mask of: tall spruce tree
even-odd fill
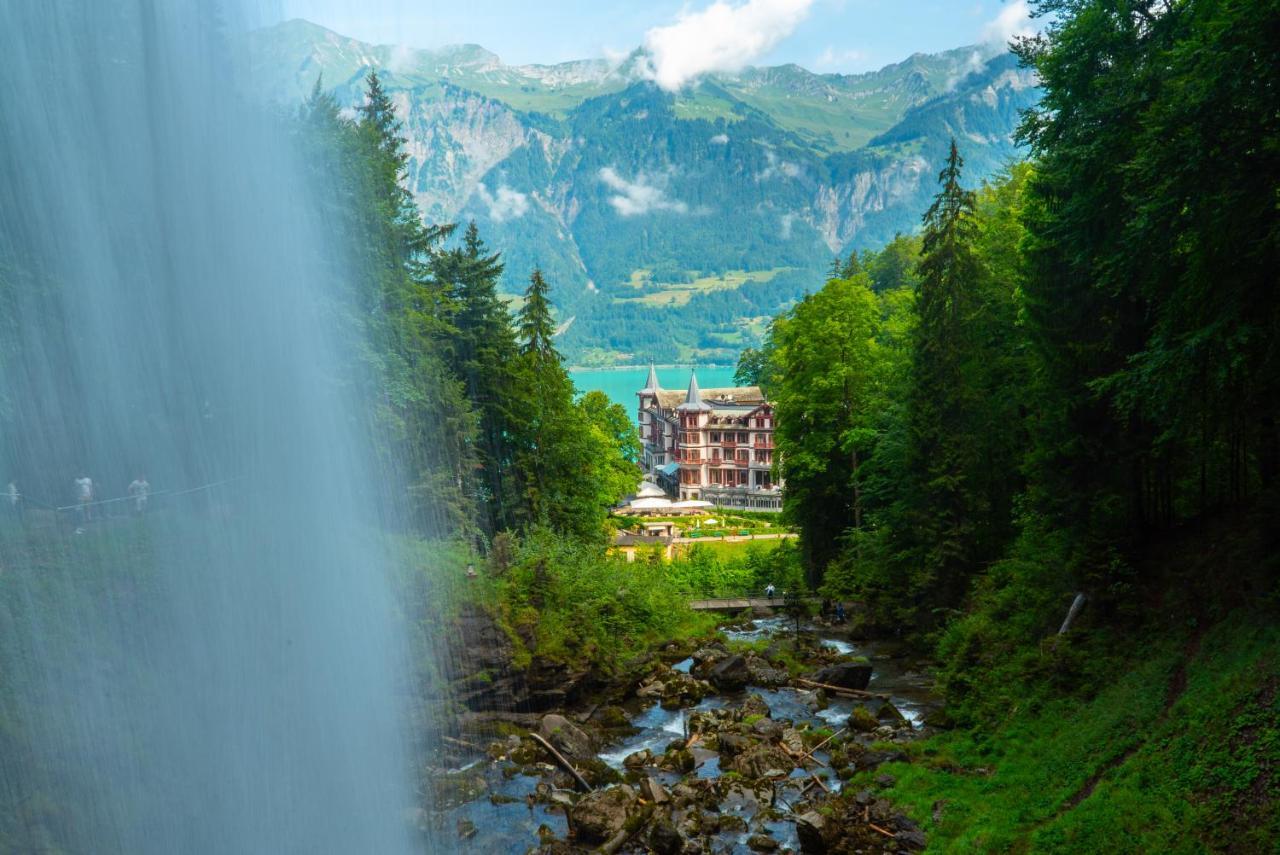
[[[552,340],[555,330],[548,293],[549,288],[540,269],[535,269],[525,292],[525,301],[519,312],[517,325],[524,352],[539,354],[542,358],[560,360]]]
[[[497,285],[504,267],[497,253],[489,253],[474,222],[469,223],[460,246],[436,255],[432,268],[435,276],[442,284],[456,307],[452,322],[457,332],[451,337],[450,362],[456,375],[462,380],[468,397],[479,418],[478,455],[483,474],[477,481],[483,528],[489,534],[517,525],[519,499],[513,471],[515,451],[512,403],[515,390],[515,360],[518,350],[509,310],[498,294]]]
[[[958,603],[973,567],[975,531],[985,511],[985,499],[975,486],[975,473],[981,464],[979,444],[973,430],[978,395],[974,375],[978,355],[973,334],[979,308],[978,291],[983,268],[973,248],[977,235],[974,194],[959,184],[963,162],[953,139],[947,162],[939,177],[942,188],[925,215],[916,304],[918,319],[912,351],[912,382],[907,405],[906,481],[897,533],[903,538],[898,559],[907,580],[910,603],[927,622],[929,609]]]

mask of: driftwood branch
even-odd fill
[[[572,774],[581,787],[588,792],[592,792],[593,788],[571,763],[555,748],[545,739],[538,734],[532,732],[528,735],[548,751],[563,768]]]
[[[854,689],[822,683],[802,678],[796,678],[795,682],[799,683],[807,687],[823,689],[836,694],[842,694],[858,698],[870,698],[884,700],[888,700],[889,696],[886,694]]]
[[[868,821],[868,826],[873,830],[881,834],[891,838],[895,837],[894,833],[886,829],[869,822]]]
[[[822,764],[822,761],[813,756],[816,752],[827,744],[836,737],[845,732],[848,728],[842,728],[835,732],[805,753],[800,758],[802,763],[806,759],[812,759]]]

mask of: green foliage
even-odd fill
[[[768,347],[772,375],[778,379],[771,390],[778,417],[777,441],[781,472],[787,483],[785,511],[788,519],[801,522],[802,539],[812,582],[837,553],[839,535],[848,527],[860,534],[866,513],[864,464],[873,453],[880,438],[880,419],[890,399],[894,375],[900,373],[899,352],[884,330],[886,304],[876,296],[865,273],[856,273],[851,279],[832,279],[821,291],[806,298],[772,325]]]
[[[1099,655],[1075,678],[1096,688],[1088,697],[1010,698],[993,723],[979,730],[950,732],[930,739],[912,764],[885,767],[898,781],[888,795],[919,820],[937,851],[1153,852],[1268,851],[1280,832],[1280,782],[1274,772],[1280,759],[1280,708],[1277,704],[1277,652],[1280,642],[1275,625],[1238,612],[1206,634],[1193,658],[1184,661],[1179,638],[1148,637],[1139,648],[1112,647],[1112,656]],[[1176,676],[1185,667],[1185,690],[1178,694]]]
[[[634,562],[604,556],[598,547],[575,543],[546,530],[535,530],[520,548],[510,569],[495,583],[491,603],[524,655],[577,664],[591,663],[611,671],[658,642],[708,631],[712,618],[689,610],[687,595],[673,581],[663,563],[638,560]]]
[[[742,544],[742,548],[726,554],[717,543],[696,544],[667,564],[667,571],[672,582],[678,589],[697,596],[718,597],[757,595],[769,584],[774,584],[779,591],[804,584],[795,547],[783,540],[778,546],[772,548],[750,543]]]

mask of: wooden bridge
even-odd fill
[[[780,596],[770,597],[738,597],[695,599],[690,601],[690,608],[694,610],[715,611],[739,611],[749,608],[766,608],[779,609],[787,605],[786,599]],[[818,602],[821,598],[815,597],[799,598],[801,602]]]

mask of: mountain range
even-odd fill
[[[552,281],[564,354],[578,365],[644,362],[732,362],[741,348],[757,340],[767,319],[806,291],[817,289],[834,256],[881,245],[897,233],[913,231],[936,188],[935,178],[953,135],[966,159],[966,181],[973,186],[1019,156],[1012,137],[1021,111],[1037,101],[1035,76],[999,47],[969,46],[937,54],[918,54],[872,73],[818,75],[793,64],[705,76],[679,92],[663,91],[646,78],[646,58],[639,50],[618,62],[587,60],[551,65],[509,66],[479,45],[460,45],[431,50],[363,43],[301,19],[250,32],[245,43],[255,89],[282,104],[298,104],[319,78],[346,108],[359,104],[366,72],[377,67],[401,114],[410,160],[408,185],[431,222],[476,221],[490,246],[504,253],[504,290],[518,295],[535,265]]]

